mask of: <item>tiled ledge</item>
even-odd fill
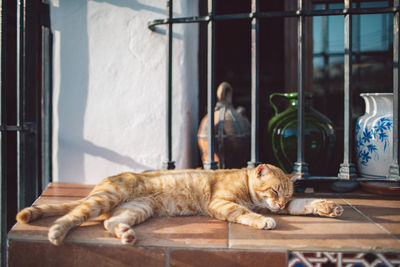
[[[277,228],[271,231],[259,230],[237,224],[224,222],[211,218],[198,216],[165,218],[153,218],[135,227],[138,240],[134,247],[125,246],[103,229],[101,221],[90,221],[71,231],[63,245],[58,247],[51,245],[47,240],[47,230],[55,218],[43,218],[28,225],[16,224],[8,235],[9,243],[9,266],[27,266],[37,262],[39,266],[111,266],[128,266],[135,262],[135,266],[208,266],[230,266],[234,265],[253,266],[258,263],[269,262],[268,266],[284,266],[297,254],[292,252],[304,253],[309,252],[358,252],[389,255],[395,261],[400,258],[400,197],[385,197],[358,192],[351,194],[307,194],[303,197],[312,197],[333,199],[344,206],[344,214],[339,218],[328,218],[309,216],[270,215],[277,220]],[[55,184],[49,186],[36,203],[49,203],[64,202],[80,198],[87,195],[92,186],[71,184]]]

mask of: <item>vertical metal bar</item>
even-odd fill
[[[390,165],[388,178],[396,179],[400,179],[399,164],[399,135],[399,88],[399,41],[400,14],[399,13],[399,0],[394,0],[394,6],[397,10],[394,15],[393,26],[393,161],[391,165]]]
[[[328,36],[329,22],[329,18],[328,16],[324,16],[323,18],[322,16],[322,33],[323,45],[322,49],[324,65],[323,72],[324,89],[328,92],[329,90],[329,54],[328,56],[329,50],[329,41]],[[326,10],[328,9],[328,4],[324,3],[326,4],[323,4],[323,9]],[[324,98],[324,101],[326,101],[326,98]]]
[[[7,248],[6,244],[7,232],[7,191],[6,168],[7,164],[6,163],[5,149],[6,143],[6,135],[0,130],[0,188],[1,192],[0,199],[1,203],[0,208],[0,240],[1,244],[0,259],[1,267],[7,266]],[[5,55],[3,47],[4,46],[5,36],[6,22],[5,15],[6,17],[5,7],[3,7],[3,2],[4,1],[0,0],[0,125],[4,125],[5,120],[3,120],[3,77],[6,77],[3,74],[3,67]]]
[[[322,50],[324,55],[324,61],[326,60],[325,58],[327,55],[329,46],[328,31],[329,25],[328,18],[330,17],[326,16],[323,16],[322,19],[322,32],[323,38],[322,36],[323,44]],[[328,9],[328,4],[323,4],[323,9],[326,10]]]
[[[259,143],[258,131],[259,125],[258,126],[259,111],[259,102],[258,98],[259,92],[259,20],[255,15],[251,22],[251,158],[248,163],[248,167],[252,168],[256,167],[259,163],[259,149],[258,151]],[[259,10],[259,0],[252,0],[251,12],[254,16]]]
[[[354,38],[354,40],[352,42],[352,52],[356,51],[357,52],[356,56],[359,57],[360,57],[361,48],[360,43],[361,45],[361,39],[360,24],[360,20],[361,16],[359,15],[357,15],[352,18],[352,35]],[[356,8],[360,8],[360,2],[356,2]],[[360,62],[358,57],[358,59],[355,61],[358,63]]]
[[[172,37],[173,31],[173,24],[169,21],[167,29],[167,39],[168,37],[167,46],[167,56],[168,54],[167,63],[167,70],[166,93],[166,159],[163,164],[164,169],[175,169],[175,163],[172,159],[172,49],[173,41]],[[167,13],[168,19],[172,19],[173,15],[173,0],[167,0]]]
[[[40,16],[33,15],[41,12],[38,1],[19,0],[18,4],[17,13],[17,36],[18,40],[17,47],[17,57],[18,65],[17,76],[18,84],[17,88],[18,100],[18,115],[17,124],[25,129],[29,127],[32,131],[18,131],[18,175],[17,179],[18,183],[17,187],[18,195],[18,208],[19,210],[26,206],[31,205],[37,197],[39,193],[39,141],[37,129],[37,125],[39,120],[39,101],[38,96],[40,88],[39,84],[40,74],[40,68],[36,68],[40,63],[39,51],[41,39],[39,34],[40,30]]]
[[[25,73],[23,61],[25,57],[24,41],[25,33],[25,7],[24,0],[19,0],[17,6],[17,70],[16,77],[17,81],[17,127],[21,127],[22,123],[22,89],[25,83],[25,77],[24,73]],[[17,196],[18,194],[17,203],[17,209],[20,210],[25,207],[25,186],[23,185],[22,164],[22,154],[21,133],[19,130],[17,133]]]
[[[41,110],[42,132],[41,137],[42,155],[41,159],[42,169],[42,181],[41,183],[43,192],[46,188],[51,181],[51,164],[52,160],[51,155],[51,75],[50,77],[51,69],[51,33],[49,27],[42,26],[42,89]]]
[[[208,0],[208,11],[210,20],[208,21],[207,54],[207,99],[208,133],[208,158],[204,165],[204,169],[217,169],[218,167],[217,162],[214,161],[214,116],[215,94],[215,89],[214,91],[215,83],[215,44],[215,23],[214,19],[215,5],[214,0]]]
[[[350,179],[356,176],[354,164],[352,162],[352,129],[351,125],[352,119],[352,109],[351,105],[352,101],[352,91],[351,93],[352,86],[352,82],[351,78],[352,74],[352,15],[348,13],[344,17],[344,51],[344,109],[344,155],[343,162],[340,166],[338,178],[345,179]],[[345,11],[351,8],[351,0],[344,0]]]
[[[298,65],[297,69],[298,73],[298,127],[297,152],[297,160],[294,164],[293,171],[295,173],[303,173],[303,177],[309,176],[308,169],[308,165],[304,159],[304,109],[305,99],[304,95],[305,87],[305,17],[302,13],[303,9],[303,0],[298,0],[298,38],[297,42],[298,48]]]
[[[361,45],[360,47],[361,41],[360,22],[360,15],[357,15],[352,17],[352,37],[353,37],[351,49],[352,49],[352,53],[356,52],[354,59],[355,63],[358,64],[361,62],[361,55],[360,51]],[[361,79],[360,74],[361,76],[361,72],[360,68],[357,68],[356,74],[352,73],[352,75],[357,79]],[[360,2],[355,2],[356,8],[360,8]]]

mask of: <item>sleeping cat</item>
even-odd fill
[[[47,204],[25,208],[17,214],[18,222],[27,223],[43,216],[50,216],[63,215],[49,228],[48,239],[55,245],[61,244],[70,229],[79,225],[89,219],[103,215],[107,216],[103,226],[124,244],[135,244],[136,236],[132,226],[141,223],[152,216],[207,215],[222,220],[248,225],[260,229],[273,229],[276,225],[274,219],[251,211],[260,208],[269,210],[273,212],[297,215],[314,214],[332,217],[340,216],[344,209],[333,201],[318,199],[291,199],[293,192],[292,179],[299,178],[297,174],[286,175],[280,168],[267,164],[260,164],[257,168],[207,171],[201,170],[185,170],[159,171],[144,173],[125,173],[106,178],[95,187],[88,196],[82,199],[63,204]]]

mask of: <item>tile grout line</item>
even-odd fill
[[[165,267],[170,267],[170,250],[171,249],[167,248],[165,250]]]
[[[227,248],[230,249],[231,248],[230,235],[231,237],[230,232],[230,227],[231,223],[229,221],[228,223],[228,229],[227,244]]]
[[[395,240],[400,243],[400,239],[396,236],[394,235],[382,226],[381,225],[377,223],[368,216],[366,215],[361,211],[346,200],[347,199],[342,198],[342,200],[348,204],[348,205],[365,218],[370,222],[374,224],[376,226],[381,230],[389,235]]]

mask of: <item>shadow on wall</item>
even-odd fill
[[[122,7],[126,7],[136,11],[149,11],[160,15],[160,18],[166,18],[166,9],[163,9],[156,7],[151,6],[141,3],[136,0],[114,0],[116,1],[108,0],[94,0],[92,1],[98,2],[102,2],[109,3],[116,6]],[[166,32],[165,28],[155,27],[154,32],[161,34],[166,34]],[[183,39],[183,37],[180,33],[173,32],[173,38],[181,40]],[[179,16],[179,14],[175,12],[173,12],[173,17],[175,17]],[[165,6],[167,1],[163,0],[161,0],[165,2]],[[144,2],[147,0],[141,0]]]
[[[53,30],[57,32],[59,45],[57,52],[55,49],[55,57],[59,57],[59,80],[54,83],[58,83],[59,91],[56,115],[56,119],[58,116],[58,137],[58,148],[56,159],[58,166],[58,179],[81,183],[85,182],[84,155],[88,154],[106,159],[106,160],[126,166],[132,169],[149,169],[149,167],[143,165],[133,160],[131,157],[120,154],[107,148],[96,145],[89,141],[84,139],[84,117],[86,109],[88,94],[89,62],[88,43],[87,20],[87,9],[88,1],[56,1],[57,3],[52,5],[52,16],[59,16],[57,22],[52,24]],[[110,4],[130,8],[138,11],[143,10],[147,10],[161,15],[165,15],[165,10],[143,4],[135,0],[109,0],[107,1],[95,0],[97,2],[106,2]],[[67,99],[74,101],[64,101]]]
[[[161,14],[166,14],[166,10],[160,8],[147,5],[140,2],[136,0],[94,0],[92,1],[98,2],[102,2],[109,3],[116,6],[122,7],[126,7],[137,11],[141,11],[146,10],[154,13]],[[147,0],[141,0],[144,2]]]

